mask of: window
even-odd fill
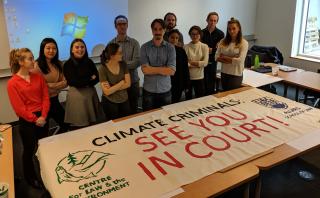
[[[320,0],[300,0],[302,1],[297,3],[297,10],[299,9],[301,14],[300,15],[301,17],[300,26],[299,30],[300,34],[298,50],[298,55],[301,56],[312,58],[320,59]],[[296,15],[296,18],[299,18],[299,15]]]

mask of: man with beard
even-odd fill
[[[155,19],[151,24],[153,39],[145,43],[141,46],[140,57],[141,69],[144,74],[143,97],[143,107],[144,111],[163,106],[171,103],[171,80],[170,76],[174,75],[176,67],[176,54],[175,49],[173,45],[163,40],[163,36],[165,31],[165,22],[161,19]]]
[[[176,26],[177,18],[175,14],[170,12],[168,12],[164,17],[165,24],[166,28],[166,31],[163,38],[164,38],[165,41],[168,41],[169,36],[169,32],[175,28]],[[184,46],[183,37],[183,36],[180,32],[179,37],[179,41],[178,45],[179,47],[183,47]]]
[[[207,20],[207,26],[206,28],[202,30],[203,34],[201,41],[202,42],[208,45],[209,49],[209,64],[204,69],[205,91],[205,95],[209,95],[214,93],[217,91],[218,87],[216,87],[217,62],[215,60],[215,55],[219,41],[224,38],[224,33],[219,29],[216,26],[218,22],[219,18],[219,16],[217,12],[210,12],[207,17],[206,22]]]
[[[122,50],[123,56],[123,61],[125,61],[129,70],[130,75],[131,79],[131,86],[127,89],[128,93],[128,95],[131,111],[132,114],[137,113],[138,104],[139,90],[139,79],[140,81],[138,74],[137,69],[140,65],[139,61],[140,57],[140,46],[137,40],[128,36],[127,37],[128,21],[127,16],[119,15],[114,19],[114,24],[118,34],[115,38],[110,41],[110,43],[115,43],[119,44]]]

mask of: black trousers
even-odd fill
[[[170,91],[163,93],[152,93],[145,90],[143,90],[143,110],[145,111],[157,108],[159,108],[166,105],[171,104],[171,91]]]
[[[26,180],[30,185],[34,185],[35,181],[41,181],[39,163],[35,155],[36,152],[38,148],[38,140],[48,136],[48,124],[47,124],[43,127],[39,127],[34,124],[36,123],[32,123],[27,121],[22,118],[19,118],[19,132],[22,140],[23,146],[23,164],[24,176]],[[34,113],[38,116],[40,116],[41,112]]]
[[[213,61],[215,62],[213,62],[209,64],[204,68],[204,72],[205,88],[205,95],[210,95],[216,93],[217,88],[216,85],[217,63],[217,62]]]
[[[102,105],[106,118],[107,121],[112,120],[119,118],[124,117],[130,114],[131,110],[130,109],[130,105],[128,100],[122,103],[114,103],[110,101],[104,96],[102,96],[102,102],[101,100]]]
[[[66,132],[68,129],[68,124],[64,122],[65,111],[60,102],[59,101],[58,96],[55,96],[50,98],[50,109],[48,115],[48,119],[47,119],[48,121],[50,117],[51,118],[60,126],[60,130],[59,133]]]
[[[127,89],[129,101],[130,104],[131,114],[133,114],[137,113],[138,105],[138,101],[140,93],[138,92],[140,92],[139,85],[139,80],[138,82],[132,83],[130,87],[130,88]]]
[[[190,87],[188,92],[186,94],[186,98],[188,99],[192,99],[192,93],[193,91],[191,90],[194,90],[195,94],[196,99],[197,98],[201,97],[205,95],[205,84],[204,79],[199,79],[201,80],[190,80],[191,87]]]
[[[181,101],[182,91],[183,93],[184,89],[183,87],[174,86],[173,85],[171,89],[172,99],[172,103],[176,103]]]
[[[233,89],[240,88],[242,83],[243,77],[244,76],[238,76],[222,73],[221,74],[221,79],[222,89],[225,91],[231,90]]]

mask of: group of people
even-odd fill
[[[59,59],[58,45],[53,38],[44,38],[40,45],[39,57],[34,61],[33,53],[27,48],[14,49],[10,53],[10,64],[13,75],[8,82],[7,88],[9,97],[14,110],[19,118],[20,132],[24,147],[23,159],[25,177],[30,185],[38,188],[41,183],[35,171],[34,159],[38,140],[48,135],[48,121],[51,117],[58,123],[61,132],[78,128],[136,113],[138,107],[139,87],[139,78],[137,70],[140,66],[144,75],[142,107],[145,111],[172,103],[179,102],[184,91],[186,99],[191,99],[194,91],[196,97],[200,97],[217,92],[216,81],[217,62],[222,62],[221,79],[223,90],[230,90],[241,86],[245,58],[248,48],[248,43],[242,36],[241,26],[238,20],[231,18],[228,22],[226,35],[216,27],[220,16],[215,12],[210,12],[207,17],[207,26],[204,30],[197,26],[192,26],[188,32],[191,39],[190,43],[184,45],[183,36],[179,30],[175,29],[177,18],[174,13],[167,13],[163,19],[152,20],[151,27],[153,38],[140,47],[138,41],[127,35],[128,21],[127,16],[119,15],[113,20],[118,35],[107,44],[100,57],[101,65],[98,70],[88,54],[85,42],[81,39],[77,38],[72,41],[70,48],[70,58],[63,64]],[[65,108],[63,108],[58,99],[60,91],[69,85]],[[99,82],[103,94],[100,102],[95,87]]]

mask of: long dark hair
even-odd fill
[[[111,56],[116,54],[120,46],[119,44],[115,43],[109,43],[105,48],[100,56],[101,64],[106,64],[107,61],[110,60]]]
[[[36,60],[40,69],[43,74],[48,74],[50,71],[50,69],[46,60],[46,58],[44,52],[45,47],[48,43],[52,43],[55,44],[56,48],[56,52],[55,56],[51,59],[51,63],[60,71],[58,72],[62,72],[62,64],[60,60],[59,59],[59,53],[58,46],[56,42],[53,38],[44,38],[41,43],[40,45],[39,56],[37,60]]]
[[[228,22],[227,25],[226,37],[223,39],[222,44],[226,46],[230,44],[232,40],[231,36],[228,31],[228,29],[229,25],[234,24],[235,24],[239,27],[239,31],[237,36],[236,39],[236,45],[239,45],[241,43],[242,39],[242,31],[240,23],[238,20],[232,17]]]
[[[70,46],[70,58],[75,61],[78,62],[77,59],[78,58],[75,58],[72,52],[73,45],[77,42],[80,42],[84,44],[85,48],[85,53],[83,57],[80,59],[82,60],[90,58],[88,56],[87,48],[85,43],[82,39],[78,38],[77,38],[73,40]]]

